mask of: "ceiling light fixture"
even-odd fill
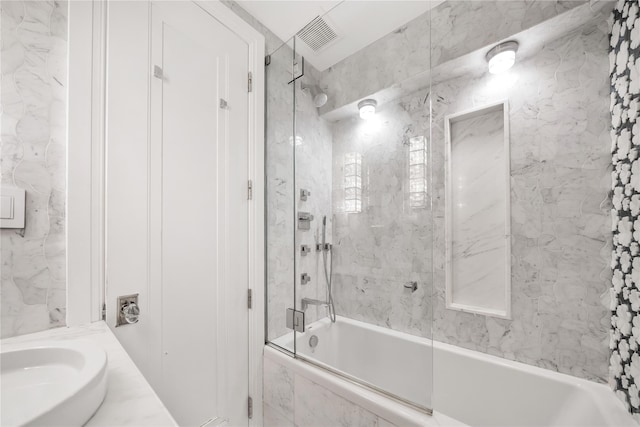
[[[374,99],[365,99],[358,103],[359,114],[361,119],[368,120],[374,117],[376,109],[377,103]]]
[[[506,41],[508,42],[501,43],[495,46],[487,53],[486,58],[488,62],[488,66],[490,74],[499,74],[505,72],[513,66],[515,62],[515,58],[519,45],[517,41]]]

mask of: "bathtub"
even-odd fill
[[[438,342],[394,331],[338,316],[335,325],[325,318],[308,326],[305,333],[297,333],[296,344],[297,358],[293,358],[271,347],[265,348],[265,357],[379,417],[398,426],[418,425],[427,426],[560,426],[637,426],[622,404],[607,386],[567,375]],[[293,349],[294,337],[293,332],[274,341],[275,346]],[[312,349],[311,336],[317,336],[317,345]],[[367,384],[363,385],[353,378],[357,378]],[[435,409],[431,415],[427,408]]]

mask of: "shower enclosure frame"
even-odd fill
[[[292,282],[292,295],[286,295],[287,298],[293,297],[293,301],[286,300],[287,306],[297,310],[301,309],[299,301],[300,292],[298,280],[302,271],[298,265],[301,242],[298,235],[297,224],[298,220],[297,216],[299,208],[297,201],[299,189],[296,173],[297,164],[296,159],[296,149],[298,134],[298,100],[296,94],[301,91],[296,87],[296,83],[299,78],[304,76],[304,72],[296,74],[300,69],[295,67],[297,61],[299,65],[304,63],[304,57],[296,51],[296,35],[268,54],[265,61],[265,73],[268,73],[269,66],[273,66],[274,59],[273,55],[280,49],[292,49],[290,69],[291,81],[277,83],[284,85],[290,84],[294,86],[286,89],[292,102],[291,116],[285,119],[291,121],[290,126],[292,146],[292,170],[287,172],[292,173],[293,181],[293,194],[287,194],[288,200],[293,202],[292,206],[286,206],[293,218],[292,234],[287,230],[287,238],[293,238],[292,254],[293,266]],[[287,334],[293,334],[294,338],[291,344],[282,345],[276,342],[278,337],[269,338],[269,318],[270,310],[274,308],[269,306],[269,283],[267,272],[269,267],[268,260],[265,269],[266,292],[265,297],[265,344],[269,347],[294,359],[299,360],[325,372],[332,374],[349,383],[376,393],[386,398],[427,415],[433,415],[433,386],[431,382],[429,394],[429,407],[420,404],[401,397],[355,376],[307,357],[298,350],[297,338],[299,333],[294,329],[289,329]],[[429,222],[433,228],[433,209],[432,132],[431,118],[429,118],[429,128],[425,134],[427,170],[426,175],[426,188],[428,199],[425,207],[430,211]],[[433,270],[429,279],[431,283],[426,285],[429,293],[429,298],[433,300]],[[268,112],[269,108],[267,95],[267,106],[265,112],[265,141],[267,140]],[[429,246],[432,254],[426,254],[433,264],[433,238]],[[424,106],[431,112],[431,96]],[[433,361],[424,361],[430,365],[429,370],[433,376]],[[324,277],[319,277],[318,287],[322,287],[320,282],[324,283]],[[265,153],[265,173],[269,155]],[[265,203],[267,200],[267,189],[265,185]],[[433,323],[433,312],[428,322]],[[268,245],[266,234],[265,228],[265,241]],[[426,88],[431,85],[430,80]],[[433,357],[433,348],[430,355]],[[264,81],[269,82],[267,77]],[[402,191],[406,190],[403,185]]]

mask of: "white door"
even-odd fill
[[[248,317],[247,302],[248,276],[248,208],[247,193],[248,161],[248,45],[194,2],[162,2],[151,4],[151,60],[154,76],[151,81],[150,106],[150,254],[151,310],[160,306],[159,326],[161,379],[159,395],[180,426],[197,426],[224,419],[231,425],[247,425],[248,367]]]

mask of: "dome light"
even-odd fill
[[[488,62],[488,66],[490,74],[499,74],[504,72],[511,68],[514,65],[516,53],[519,45],[516,41],[507,41],[494,47],[487,53],[486,58]]]
[[[374,117],[376,109],[377,103],[374,99],[366,99],[358,103],[359,114],[361,119],[368,120]]]

